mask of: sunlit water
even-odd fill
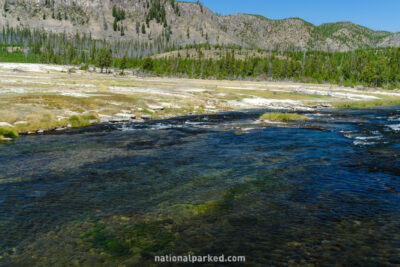
[[[345,264],[352,266],[399,266],[400,260],[400,107],[378,109],[326,111],[306,114],[311,120],[286,127],[254,123],[262,111],[182,118],[173,120],[127,125],[107,125],[55,134],[21,137],[15,143],[0,145],[0,256],[0,264],[22,263],[25,254],[33,253],[29,247],[50,232],[57,232],[76,221],[99,220],[117,215],[130,218],[166,216],[174,221],[173,230],[176,240],[159,249],[180,255],[190,252],[199,255],[246,255],[248,263],[259,265]],[[200,205],[211,202],[219,207],[181,221],[171,207],[182,205]],[[86,254],[82,253],[78,258],[82,264]],[[60,243],[60,253],[67,253],[64,248]],[[65,236],[74,242],[77,236]],[[122,260],[112,258],[116,264]],[[57,245],[48,245],[57,250]],[[32,265],[39,264],[32,259]]]

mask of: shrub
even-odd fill
[[[69,123],[70,123],[72,127],[83,127],[91,125],[90,120],[97,120],[99,119],[97,115],[93,114],[86,114],[84,115],[74,115],[69,118]]]
[[[391,99],[387,100],[383,100],[367,101],[345,102],[333,103],[334,107],[339,108],[371,108],[379,106],[383,106],[400,105],[400,100],[398,99],[389,100]]]
[[[4,136],[3,137],[15,139],[19,137],[19,136],[18,132],[12,129],[4,128],[0,128],[0,136]]]
[[[308,117],[303,115],[301,115],[294,113],[286,113],[273,112],[269,113],[266,113],[262,115],[259,119],[261,120],[265,120],[283,122],[288,123],[294,121],[304,120],[308,120]]]
[[[82,65],[80,68],[80,70],[84,70],[84,71],[88,70],[89,66],[88,64],[84,64],[86,65]]]
[[[153,59],[149,57],[148,57],[143,60],[142,68],[146,71],[153,71],[154,65]]]

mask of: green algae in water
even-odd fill
[[[277,179],[261,177],[256,178],[248,178],[251,179],[255,179],[248,182],[234,185],[229,189],[222,193],[222,198],[218,200],[212,200],[204,202],[199,204],[185,203],[177,203],[170,206],[169,208],[176,217],[183,216],[181,217],[199,216],[203,215],[204,216],[214,213],[229,212],[234,208],[235,201],[240,201],[240,199],[246,197],[251,193],[255,193],[270,187],[280,185]]]
[[[129,243],[121,239],[106,233],[105,230],[105,226],[101,225],[96,225],[94,229],[89,230],[79,236],[81,237],[90,248],[95,248],[108,253],[114,256],[126,256],[129,252],[131,247]]]
[[[152,215],[144,222],[140,222],[132,225],[126,224],[121,226],[118,222],[112,223],[96,223],[94,227],[79,235],[85,246],[91,249],[95,249],[100,253],[105,252],[114,259],[139,256],[143,258],[150,258],[168,248],[173,249],[175,241],[179,240],[179,234],[174,231],[177,229],[188,227],[195,223],[201,222],[205,220],[211,215],[218,215],[232,212],[235,206],[235,202],[240,200],[254,193],[277,184],[276,179],[260,178],[244,183],[234,185],[223,193],[221,199],[208,201],[199,204],[185,203],[172,204],[164,215],[171,218],[159,219],[159,217]]]
[[[143,257],[150,257],[155,253],[164,250],[169,244],[175,240],[175,236],[169,228],[174,223],[170,218],[165,220],[161,220],[149,222],[144,222],[138,223],[132,226],[126,226],[121,230],[116,233],[111,233],[113,225],[98,224],[93,228],[81,234],[80,237],[83,241],[84,245],[90,248],[98,249],[100,253],[105,252],[114,258],[132,256],[135,254],[139,254]]]

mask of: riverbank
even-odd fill
[[[201,114],[211,114],[219,112],[258,108],[299,111],[308,111],[333,107],[344,108],[400,104],[400,90],[384,90],[368,88],[349,88],[324,84],[320,85],[282,82],[226,81],[148,77],[144,78],[131,75],[122,76],[114,74],[103,74],[75,69],[70,66],[61,66],[38,64],[0,63],[0,127],[22,134],[41,133],[52,130],[60,131],[70,127],[77,127],[106,122],[136,122],[157,119],[164,119],[177,116]]]

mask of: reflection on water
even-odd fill
[[[106,125],[50,135],[22,137],[14,143],[0,146],[0,265],[61,266],[72,264],[92,266],[113,266],[152,263],[152,256],[167,253],[178,255],[190,253],[198,255],[246,255],[248,262],[257,265],[304,265],[309,264],[400,265],[400,220],[398,211],[400,207],[400,133],[396,128],[400,114],[399,107],[372,110],[330,111],[306,114],[311,118],[308,122],[282,127],[254,123],[261,111],[181,118],[164,121],[126,125]]]

